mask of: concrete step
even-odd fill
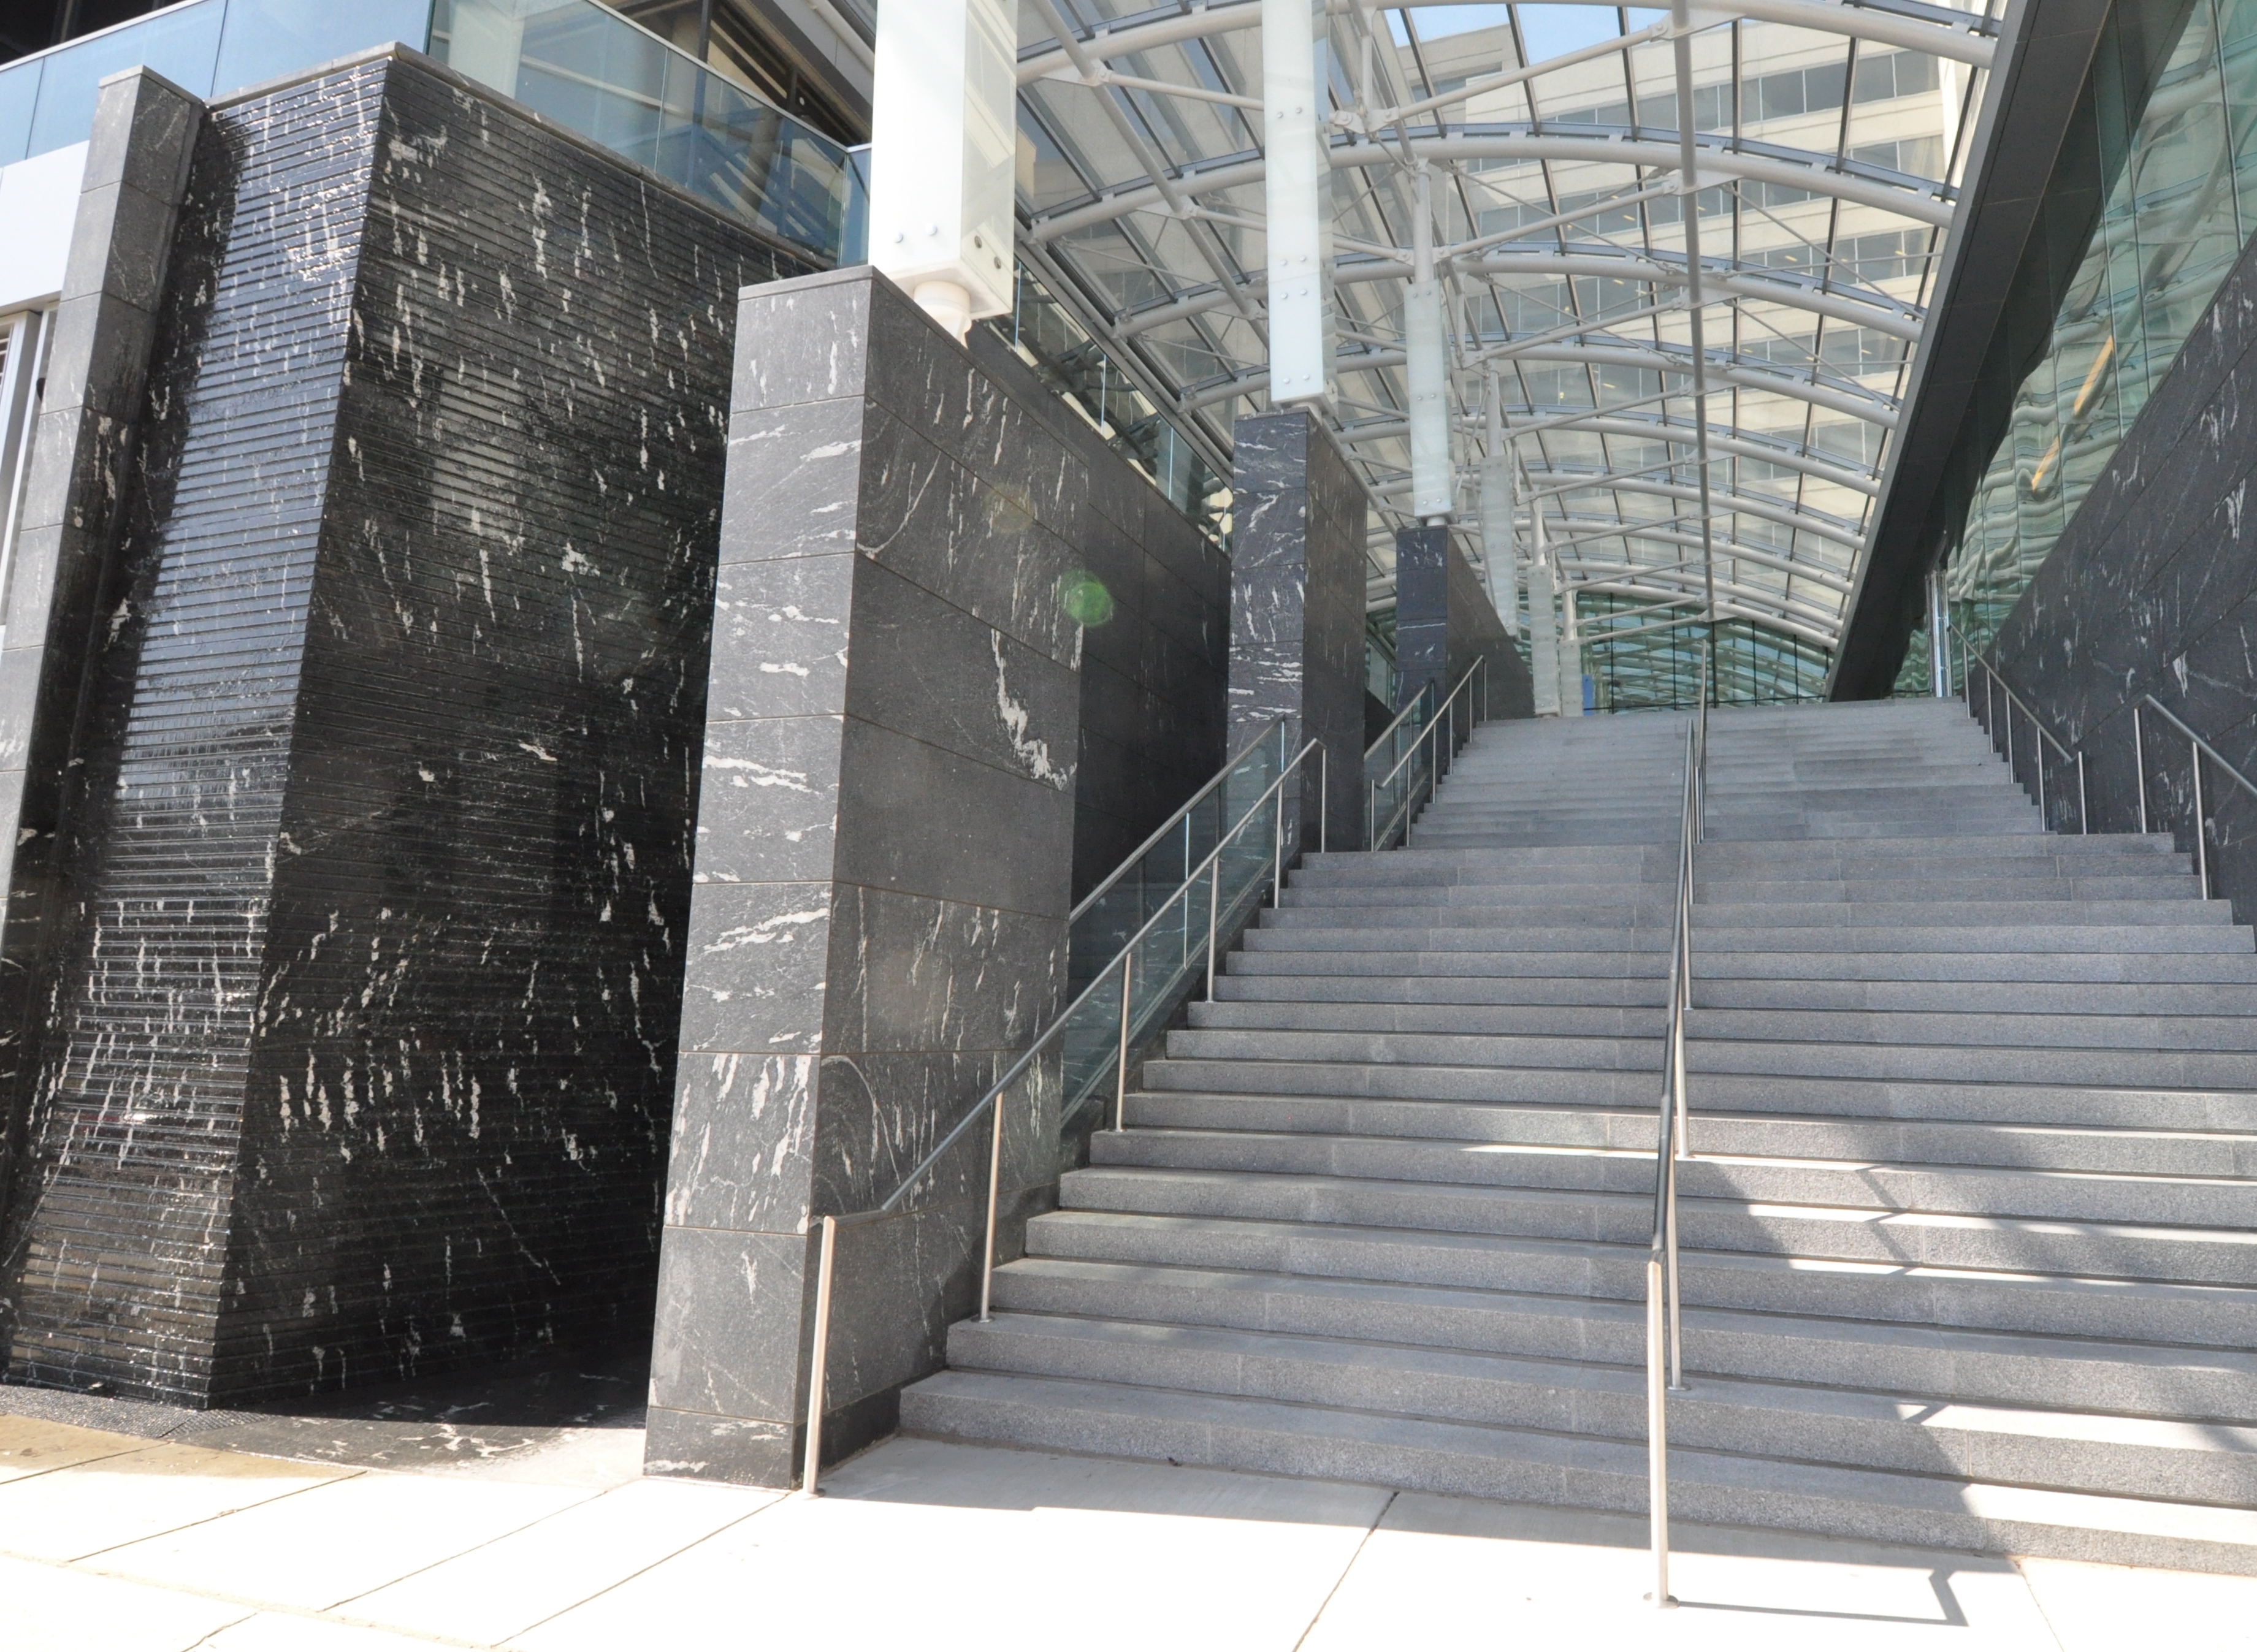
[[[1126,1385],[949,1371],[903,1392],[902,1426],[918,1433],[1030,1448],[1157,1458],[1180,1464],[1334,1479],[1452,1494],[1635,1513],[1645,1507],[1647,1483],[1643,1444]],[[1690,1449],[1671,1451],[1671,1511],[1677,1518],[1794,1529],[1968,1550],[2230,1572],[2257,1571],[2257,1515],[2201,1505],[1994,1486],[1947,1478],[1806,1465]]]
[[[2086,984],[2160,986],[2257,983],[2257,953],[1886,953],[1716,951],[1696,949],[1696,994],[1709,996],[1699,984],[1801,982],[1848,988],[1909,983]],[[1647,951],[1599,950],[1548,952],[1455,947],[1444,950],[1261,946],[1231,954],[1223,974],[1231,978],[1265,976],[1429,978],[1659,978],[1666,972],[1666,936]]]
[[[1970,1270],[1998,1270],[2251,1288],[2257,1285],[2257,1238],[2245,1229],[2205,1229],[1920,1211],[1883,1211],[1865,1204],[1836,1208],[1690,1197],[1680,1190],[1680,1232],[1686,1247]],[[1651,1154],[1645,1188],[1638,1192],[1392,1182],[1371,1178],[1099,1165],[1072,1173],[1064,1180],[1060,1200],[1068,1208],[1155,1215],[1433,1229],[1437,1231],[1631,1243],[1652,1234]]]
[[[2243,1016],[2118,1015],[1716,1008],[1696,1006],[1688,1017],[1688,1036],[1695,1040],[1765,1040],[1811,1043],[1907,1044],[2168,1051],[2257,1049],[2257,1018]],[[1454,1002],[1197,1001],[1187,1008],[1194,1029],[1421,1032],[1458,1034],[1659,1037],[1665,1029],[1659,1009],[1584,1006],[1482,1006]]]
[[[1331,1337],[1008,1311],[987,1324],[960,1323],[950,1331],[949,1360],[959,1368],[1391,1412],[1414,1416],[1638,1441],[1646,1430],[1645,1373],[1633,1347],[1630,1361],[1488,1353]],[[1857,1389],[1804,1387],[1690,1369],[1687,1393],[1671,1398],[1670,1434],[1674,1445],[1907,1472],[1946,1473],[2007,1484],[2228,1505],[2257,1500],[2257,1430],[2098,1413],[1949,1403]]]
[[[1709,976],[1697,980],[1695,1009],[2135,1016],[2257,1017],[2257,985],[1850,980]],[[1639,981],[1583,976],[1466,977],[1402,973],[1375,969],[1358,973],[1224,972],[1215,981],[1218,1002],[1320,1004],[1323,1003],[1612,1006],[1660,1006],[1666,996],[1659,974]]]
[[[2125,1015],[1968,1011],[1960,1013],[1938,1012],[1696,1007],[1687,1017],[1688,1037],[1706,1041],[1717,1039],[1985,1047],[2140,1050],[2257,1051],[2257,1016],[2149,1013]],[[1453,1007],[1443,1014],[1481,1017],[1498,1012]],[[1217,1006],[1216,1014],[1248,1013],[1242,1007]],[[1339,1013],[1348,1006],[1311,1006],[1311,1012]],[[1254,1021],[1216,1021],[1215,1025],[1255,1025]],[[1465,1031],[1490,1031],[1486,1026],[1467,1025]],[[1527,1031],[1553,1031],[1532,1023]]]
[[[2143,1175],[2057,1168],[2034,1174],[2020,1165],[1789,1159],[1784,1143],[1768,1145],[1765,1156],[1730,1157],[1729,1138],[1752,1135],[1761,1121],[1714,1123],[1704,1114],[1695,1144],[1700,1156],[1680,1162],[1680,1197],[1895,1212],[2214,1229],[2257,1226],[2257,1181],[2244,1175]],[[1620,1145],[1321,1133],[1312,1123],[1284,1131],[1231,1130],[1212,1123],[1188,1129],[1143,1128],[1099,1133],[1091,1142],[1092,1166],[1368,1179],[1454,1187],[1652,1194],[1653,1126],[1649,1114],[1642,1130],[1623,1119]],[[1603,1121],[1593,1120],[1588,1134],[1603,1133]]]
[[[1907,858],[1921,860],[1969,857],[2073,860],[2089,855],[2146,854],[2171,858],[2178,854],[2168,833],[2072,835],[2040,834],[2006,838],[1916,836],[1899,838],[1866,837],[1848,844],[1798,838],[1702,844],[1699,858],[1703,867],[1848,858],[1862,860]],[[1379,854],[1340,851],[1305,857],[1303,865],[1312,870],[1426,866],[1483,866],[1519,864],[1549,865],[1571,861],[1617,861],[1636,852],[1617,845],[1571,844],[1547,846],[1398,850]],[[1673,865],[1673,848],[1662,852]]]
[[[2023,929],[2037,927],[2231,927],[2234,918],[2230,902],[2197,900],[1963,900],[1930,902],[1709,902],[1693,915],[1695,930],[1708,945],[1726,944],[1737,931],[1798,929],[1854,930],[1944,927],[1983,931],[1995,925]],[[1260,921],[1265,930],[1396,927],[1560,929],[1573,926],[1627,928],[1674,924],[1673,901],[1666,897],[1658,900],[1582,905],[1527,903],[1506,906],[1446,901],[1358,904],[1293,904],[1263,910]]]
[[[2225,1286],[2098,1279],[1999,1270],[1978,1271],[1746,1253],[1687,1250],[1680,1253],[1680,1295],[1684,1304],[1804,1317],[2159,1344],[2245,1352],[2257,1345],[2257,1290]],[[1185,1267],[1643,1303],[1648,1241],[1460,1233],[1404,1228],[1060,1209],[1033,1218],[1026,1231],[1029,1256]]]
[[[1859,1322],[1698,1307],[1684,1313],[1685,1372],[1772,1382],[1921,1392],[1931,1401],[2055,1408],[2246,1425],[2257,1416],[2257,1357],[2239,1350],[2124,1345],[2058,1336]],[[1006,1312],[1131,1321],[1391,1344],[1404,1349],[1432,1349],[1643,1367],[1645,1328],[1644,1303],[1450,1287],[1421,1287],[1284,1274],[1029,1258],[996,1270],[994,1303]]]
[[[2136,1050],[1705,1038],[1688,1041],[1686,1060],[1692,1073],[2197,1089],[2257,1089],[2257,1053],[2229,1050]],[[1171,1031],[1164,1048],[1168,1059],[1383,1067],[1421,1066],[1659,1072],[1660,1037],[1458,1033],[1194,1028]]]
[[[1688,1126],[1693,1146],[1702,1155],[1926,1166],[1978,1167],[2124,1175],[2239,1179],[2257,1177],[2257,1133],[2040,1125],[1984,1120],[1900,1120],[1819,1114],[1728,1113],[1704,1105]],[[1129,1092],[1124,1105],[1130,1131],[1223,1132],[1433,1140],[1466,1144],[1477,1152],[1496,1144],[1652,1153],[1656,1136],[1656,1110],[1581,1105],[1475,1104],[1369,1098],[1143,1090]]]
[[[2243,1089],[1785,1075],[1707,1070],[1693,1063],[1687,1087],[1696,1115],[1707,1111],[2238,1133],[2257,1129],[2257,1098]],[[1636,1112],[1652,1107],[1659,1090],[1659,1066],[1590,1069],[1280,1061],[1262,1063],[1163,1057],[1143,1064],[1143,1082],[1153,1090],[1624,1108]]]
[[[1855,954],[2033,953],[2251,953],[2252,930],[2211,919],[2207,921],[2113,924],[2086,922],[1867,926],[1809,924],[1695,927],[1695,978],[1718,967],[1707,960],[1733,953],[1836,952]],[[1245,932],[1244,945],[1250,950],[1348,951],[1638,951],[1666,949],[1672,937],[1669,922],[1564,925],[1380,922],[1356,923],[1269,922]]]
[[[1703,917],[1718,921],[1717,913],[1749,906],[1801,907],[1817,905],[1903,908],[2028,903],[2203,901],[2198,881],[2190,875],[2167,874],[2151,877],[1964,879],[1939,880],[1696,880],[1695,895]],[[1287,908],[1448,907],[1467,907],[1501,910],[1536,910],[1664,903],[1674,899],[1674,879],[1574,879],[1349,886],[1288,881],[1282,905]]]

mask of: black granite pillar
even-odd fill
[[[1364,544],[1368,505],[1364,492],[1336,441],[1315,415],[1298,408],[1242,419],[1234,427],[1232,631],[1228,699],[1231,750],[1241,748],[1275,717],[1284,716],[1293,750],[1312,738],[1321,741],[1328,755],[1329,844],[1334,850],[1359,847],[1362,830],[1361,791],[1364,681]],[[1318,834],[1318,775],[1310,771],[1299,802],[1299,837],[1305,847],[1315,848]]]
[[[1446,526],[1423,526],[1399,529],[1396,535],[1396,637],[1397,679],[1396,709],[1409,705],[1431,684],[1438,695],[1447,694],[1456,680],[1451,660],[1450,532]]]
[[[747,291],[740,302],[730,453],[647,1457],[651,1471],[784,1486],[793,1479],[806,1401],[816,1217],[862,1211],[884,1202],[1041,1028],[1065,979],[1082,634],[1072,606],[1087,475],[1081,460],[892,285],[865,267]],[[901,1387],[939,1366],[946,1326],[973,1306],[987,1184],[987,1132],[980,1127],[917,1195],[907,1219],[842,1231],[832,1308],[825,1444],[836,1455],[891,1429]],[[1056,1177],[1035,1116],[1004,1169],[1008,1255],[1029,1191]]]
[[[82,696],[32,717],[32,780],[83,773],[85,802],[54,827],[58,934],[39,985],[38,1071],[6,1260],[17,1374],[199,1404],[371,1381],[645,1331],[653,1294],[689,885],[736,293],[780,266],[753,233],[412,53],[395,50],[212,108],[196,140],[162,300],[149,283],[161,262],[136,215],[124,298],[158,315],[146,402],[125,395],[110,417],[145,410],[144,437],[122,469],[88,461],[75,498],[118,498],[116,566],[98,602],[70,597],[94,656]],[[18,572],[9,653],[40,638],[23,608],[54,575],[36,559]],[[184,117],[145,122],[180,157]]]
[[[97,617],[113,607],[115,568],[145,421],[145,391],[202,104],[145,67],[110,77],[101,86],[22,503],[0,657],[0,852],[9,865],[4,928],[0,929],[0,1318],[20,1338],[25,1291],[24,1267],[42,1173],[24,1162],[37,1134],[33,1100],[46,1036],[62,999],[54,959],[66,904],[65,827],[85,799],[84,766],[74,762],[81,711],[97,660]],[[202,1248],[192,1220],[184,1250],[149,1243],[137,1219],[117,1248],[93,1242],[60,1266],[104,1267],[117,1291],[173,1294],[179,1314],[208,1317],[216,1308],[218,1258]]]

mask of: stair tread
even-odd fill
[[[1644,1444],[1517,1429],[1122,1385],[948,1370],[926,1380],[904,1394],[904,1421],[915,1427],[916,1408],[951,1398],[1107,1414],[1189,1425],[1200,1430],[1231,1428],[1353,1442],[1394,1453],[1410,1450],[1480,1459],[1508,1456],[1606,1472],[1642,1493],[1646,1478]],[[1984,1521],[2120,1532],[2223,1548],[2257,1546],[2257,1511],[1988,1485],[1950,1478],[1845,1468],[1673,1448],[1670,1459],[1673,1500],[1696,1486],[1891,1506],[1931,1514],[1970,1515]],[[1582,1501],[1570,1493],[1546,1500],[1574,1505]]]

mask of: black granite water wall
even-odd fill
[[[2257,467],[2257,250],[2246,250],[1998,636],[1994,653],[2002,673],[2071,746],[2084,751],[2094,830],[2135,830],[2140,811],[2131,707],[2149,693],[2199,732],[2232,764],[2257,779],[2257,524],[2251,475]],[[2257,911],[2257,855],[2244,851],[2257,832],[2257,801],[2211,768],[2204,781],[2216,892],[2232,899],[2243,921]],[[2150,713],[2146,721],[2149,822],[2193,849],[2190,760],[2186,741]],[[2048,814],[2056,829],[2077,830],[2075,767],[2054,761],[2047,768]],[[2027,724],[2017,732],[2017,764],[2026,785],[2035,786]]]
[[[1076,549],[1086,583],[1078,588],[1077,608],[1086,618],[1074,827],[1073,893],[1077,900],[1121,863],[1227,760],[1225,707],[1230,632],[1230,561],[1226,554],[1057,396],[1051,395],[1016,354],[987,328],[974,328],[970,348],[983,369],[1082,462],[1090,484]]]
[[[198,148],[149,397],[156,432],[137,479],[84,744],[97,799],[66,845],[76,938],[59,954],[59,999],[13,1204],[11,1362],[19,1374],[203,1402],[365,1380],[643,1328],[649,1315],[681,984],[737,291],[790,268],[744,230],[404,53],[213,111]]]

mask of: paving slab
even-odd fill
[[[540,1522],[340,1606],[336,1616],[412,1632],[499,1644],[598,1596],[775,1503],[782,1493],[649,1479],[612,1490]]]
[[[0,1415],[0,1485],[140,1449],[142,1442],[132,1437],[33,1418]]]
[[[2063,1652],[2120,1652],[2153,1644],[2203,1648],[2203,1652],[2251,1652],[2257,1648],[2257,1578],[2182,1572],[2060,1560],[2023,1559],[2018,1564]]]
[[[312,1610],[336,1606],[534,1524],[595,1494],[585,1488],[371,1472],[310,1491],[282,1506],[252,1507],[103,1554],[98,1569],[107,1574]]]
[[[1396,1499],[1302,1645],[1301,1652],[1379,1652],[1382,1648],[1418,1648],[1422,1652],[1519,1647],[1715,1648],[1742,1652],[1963,1648],[1978,1652],[2054,1652],[2056,1641],[2012,1561],[1728,1528],[1680,1526],[1673,1534],[1670,1589],[1679,1606],[1658,1612],[1650,1605],[1652,1570],[1645,1519],[1407,1493]]]
[[[39,1559],[74,1560],[180,1529],[197,1527],[240,1510],[301,1495],[358,1472],[330,1466],[292,1463],[177,1444],[160,1444],[128,1451],[62,1470],[0,1485],[0,1553]]]
[[[207,1645],[209,1636],[254,1614],[249,1606],[87,1574],[34,1561],[0,1560],[0,1641],[11,1652],[184,1652]]]
[[[1389,1499],[1372,1488],[896,1438],[834,1472],[821,1499],[789,1499],[510,1643],[532,1652],[661,1644],[917,1648],[923,1652],[1069,1642],[1079,1652],[1293,1652]]]

